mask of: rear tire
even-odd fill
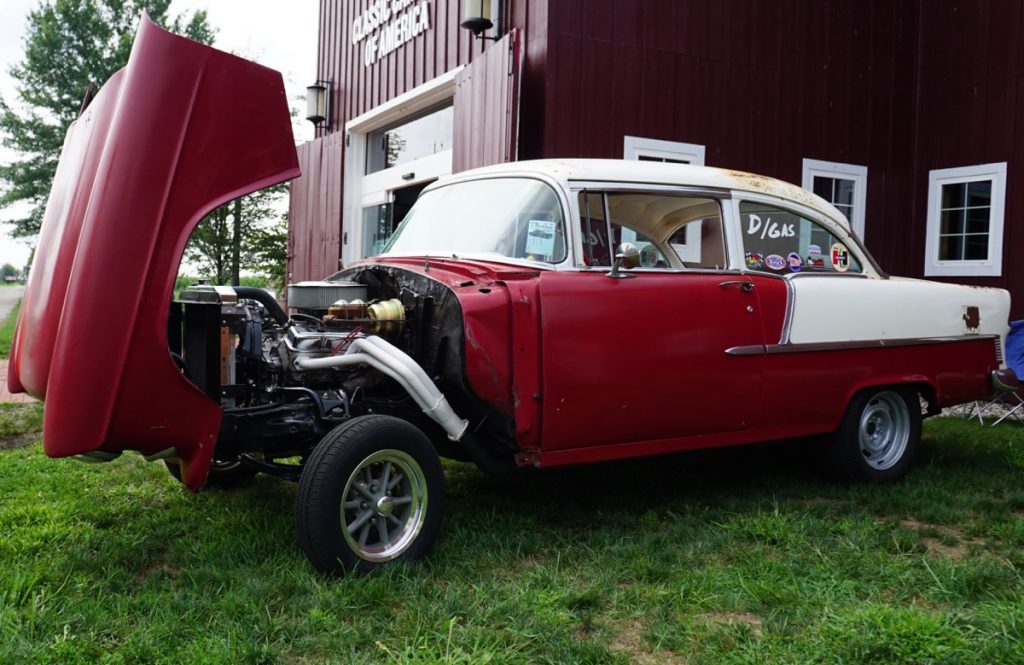
[[[864,390],[856,394],[850,403],[832,443],[830,460],[833,471],[843,480],[889,483],[899,480],[910,470],[919,452],[922,420],[920,402],[916,390],[904,387],[879,387]]]
[[[436,539],[441,525],[444,497],[444,478],[439,458],[429,440],[420,430],[403,420],[388,416],[373,415],[354,418],[335,428],[317,445],[302,472],[296,506],[296,522],[300,546],[314,567],[325,573],[338,574],[353,570],[371,571],[393,561],[415,560],[426,554]]]

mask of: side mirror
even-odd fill
[[[626,268],[631,268],[639,264],[640,258],[640,252],[634,244],[628,242],[624,242],[619,245],[616,251],[611,271],[605,275],[613,279],[622,279],[634,277],[634,275],[621,272],[624,264]]]

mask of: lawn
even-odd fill
[[[20,308],[20,300],[13,308],[6,318],[0,324],[0,358],[5,359],[9,357],[11,346],[12,344]]]
[[[446,466],[449,503],[441,540],[429,559],[368,576],[328,579],[313,573],[296,545],[292,516],[295,485],[264,476],[240,491],[188,494],[159,465],[129,454],[106,466],[46,459],[37,443],[0,454],[0,662],[119,663],[660,663],[1001,663],[1024,662],[1024,430],[1012,424],[984,430],[976,423],[951,418],[928,421],[922,461],[904,482],[893,486],[837,486],[817,479],[800,449],[775,447],[721,451],[493,480],[464,465]]]

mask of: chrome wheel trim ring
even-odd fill
[[[340,527],[346,544],[357,557],[372,563],[386,562],[401,556],[415,541],[425,523],[428,500],[428,494],[425,474],[414,458],[402,450],[384,449],[373,453],[359,463],[348,478],[341,498]]]

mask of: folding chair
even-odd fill
[[[980,401],[975,401],[965,417],[969,419],[978,418],[980,423],[984,424],[983,416],[985,411],[997,405],[1003,405],[1009,410],[997,419],[992,426],[996,426],[1011,416],[1022,422],[1023,413],[1017,413],[1024,408],[1024,397],[1019,393],[1024,389],[1023,385],[1015,390],[1005,390],[1000,392],[991,400],[983,405]],[[1006,338],[1004,351],[1006,364],[1020,379],[1024,379],[1024,320],[1011,322],[1009,332]]]

